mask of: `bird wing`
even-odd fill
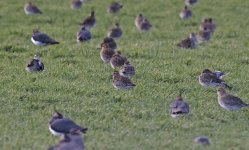
[[[243,102],[240,98],[229,94],[230,95],[225,95],[227,96],[223,97],[223,102],[224,104],[232,106],[237,105],[243,105],[241,106],[247,105],[247,104]]]
[[[68,119],[59,119],[55,120],[51,125],[51,128],[57,132],[69,133],[69,131],[73,128],[77,128],[81,129],[81,127],[74,123],[72,120]]]
[[[37,34],[33,36],[34,40],[39,41],[43,43],[48,43],[55,42],[55,40],[54,40],[44,33],[37,33]]]

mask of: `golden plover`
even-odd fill
[[[82,4],[83,4],[84,0],[71,0],[71,9],[77,9],[81,8]]]
[[[122,66],[119,72],[121,76],[127,77],[130,78],[135,75],[135,70],[134,66],[133,66],[128,62],[130,61],[125,61],[124,65]]]
[[[225,89],[221,87],[220,86],[217,90],[218,100],[219,105],[223,108],[227,110],[232,110],[230,111],[237,110],[238,110],[243,107],[249,106],[249,104],[247,104],[240,99],[240,98],[230,94],[226,93]]]
[[[112,75],[113,79],[112,83],[115,88],[118,89],[128,90],[133,89],[136,85],[132,83],[132,82],[129,78],[121,76],[118,71],[114,71]]]
[[[193,139],[195,140],[193,140],[196,144],[205,145],[209,145],[210,143],[210,142],[208,138],[209,137],[204,136],[200,136]]]
[[[178,43],[177,46],[181,48],[188,49],[192,49],[196,48],[196,44],[197,40],[196,39],[196,35],[193,33],[191,33],[188,38],[185,39]]]
[[[109,63],[112,57],[115,53],[114,49],[108,47],[107,48],[105,44],[101,49],[100,54],[101,60],[106,63]]]
[[[224,81],[214,73],[212,72],[208,69],[204,69],[201,74],[200,76],[199,74],[199,82],[202,86],[207,87],[215,87],[222,86],[220,87],[232,88],[226,84],[225,81]]]
[[[120,51],[117,51],[112,57],[110,60],[111,67],[115,69],[116,68],[122,67],[127,60],[124,56],[122,56]]]

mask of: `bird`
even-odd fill
[[[206,28],[202,29],[204,30],[200,30],[196,37],[198,43],[203,43],[209,41],[211,38],[211,32]]]
[[[67,118],[64,118],[62,114],[58,112],[55,112],[52,117],[50,121],[49,122],[49,129],[52,134],[56,136],[63,136],[65,134],[70,133],[70,130],[75,129],[79,130],[83,133],[86,133],[88,129],[89,128],[85,128],[78,125],[72,120]]]
[[[106,48],[110,48],[114,50],[117,48],[117,45],[114,39],[110,37],[106,37],[102,40],[104,41],[100,44],[101,48],[105,46]]]
[[[115,23],[115,27],[113,27],[108,31],[107,35],[108,37],[117,39],[121,37],[122,35],[122,29],[120,27],[119,23]]]
[[[170,113],[171,117],[175,118],[181,116],[185,116],[189,115],[189,106],[187,102],[185,102],[181,95],[181,94],[178,96],[177,96],[176,100],[171,103],[170,106]]]
[[[27,70],[25,71],[32,72],[37,72],[45,70],[44,69],[44,65],[41,61],[39,56],[35,55],[33,59],[31,60],[30,61],[27,65],[25,69]]]
[[[134,66],[131,65],[129,61],[125,61],[124,65],[122,66],[119,72],[121,76],[127,77],[130,78],[135,75],[135,70]]]
[[[80,42],[85,42],[90,40],[91,39],[91,35],[90,31],[89,31],[84,27],[86,26],[82,26],[80,31],[78,32],[77,33],[77,41]]]
[[[217,90],[218,100],[219,105],[223,108],[227,110],[233,111],[241,109],[242,107],[246,107],[249,106],[249,104],[247,104],[244,102],[238,97],[227,93],[225,89],[221,87],[220,86]]]
[[[199,136],[193,139],[195,140],[193,140],[196,144],[205,145],[210,145],[210,141],[209,141],[208,137],[204,136]]]
[[[122,56],[120,51],[117,51],[112,57],[110,60],[111,67],[114,69],[117,68],[119,68],[124,65],[124,63],[128,60],[123,56]]]
[[[138,16],[136,17],[134,23],[135,21],[135,25],[139,31],[144,32],[149,31],[152,26],[150,22],[149,23],[148,19],[147,19],[142,15],[144,14],[139,13],[141,14],[136,15]]]
[[[81,8],[82,4],[83,4],[84,0],[71,0],[71,9],[77,9]]]
[[[89,16],[81,23],[79,24],[82,26],[86,26],[84,27],[88,30],[96,26],[96,24],[95,11],[92,9],[90,16]]]
[[[187,7],[189,6],[185,6],[183,10],[181,11],[179,15],[181,19],[186,20],[184,19],[188,19],[192,17],[192,11]]]
[[[200,31],[204,30],[204,29],[212,33],[215,31],[216,27],[216,25],[213,19],[211,18],[204,18],[200,25],[199,30],[200,28]]]
[[[193,5],[197,3],[197,0],[183,0],[185,1],[185,5],[189,6]]]
[[[136,85],[132,83],[132,82],[129,78],[121,76],[118,71],[114,71],[112,75],[113,80],[112,83],[114,87],[114,88],[124,90],[129,90],[133,89]]]
[[[111,14],[114,14],[119,12],[123,7],[123,5],[121,3],[117,2],[112,2],[107,8],[107,12]]]
[[[59,44],[59,42],[53,39],[46,34],[41,32],[36,29],[34,29],[33,32],[31,39],[31,41],[32,41],[34,45],[41,46],[51,45],[55,44]]]
[[[190,33],[189,37],[183,40],[176,45],[180,48],[188,49],[192,49],[196,48],[196,44],[197,40],[196,39],[196,35],[194,33]]]
[[[220,78],[216,76],[217,75],[208,69],[204,69],[201,73],[198,78],[199,78],[199,82],[202,86],[207,87],[217,87],[222,86],[220,87],[232,88],[226,84],[225,81]]]
[[[81,135],[80,130],[74,129],[72,129],[68,134],[65,134],[62,136],[62,140],[60,140],[59,144],[56,145],[49,148],[48,150],[84,150],[84,144],[83,137]]]
[[[42,13],[42,12],[37,6],[33,5],[31,1],[29,1],[25,4],[24,9],[24,11],[26,15],[43,14]]]
[[[110,61],[110,60],[115,53],[114,49],[110,48],[105,45],[103,45],[102,49],[101,47],[100,56],[102,61],[106,63],[109,63]]]

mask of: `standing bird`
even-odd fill
[[[71,9],[77,9],[81,8],[82,4],[83,4],[84,0],[71,0]]]
[[[249,106],[249,104],[247,104],[240,99],[240,98],[230,94],[226,93],[225,89],[221,87],[217,89],[218,101],[219,105],[223,108],[227,110],[233,111],[234,110],[239,110],[240,108]]]
[[[89,31],[84,27],[86,26],[81,27],[81,29],[78,33],[77,31],[77,41],[80,42],[85,42],[90,40],[91,39],[91,35],[90,31]]]
[[[115,23],[115,27],[112,28],[108,31],[107,36],[111,38],[115,38],[116,39],[121,37],[122,35],[122,29],[120,27],[119,23]]]
[[[26,71],[31,72],[36,72],[43,71],[44,70],[44,66],[42,62],[41,61],[39,56],[35,55],[33,59],[28,63],[26,67]]]
[[[130,61],[125,61],[124,65],[122,66],[119,72],[120,75],[126,77],[130,78],[135,75],[135,70],[134,66],[133,66],[128,62]]]
[[[180,48],[188,49],[192,49],[196,48],[196,44],[197,40],[196,39],[196,35],[193,33],[191,33],[188,38],[185,39],[178,43],[177,46]]]
[[[189,113],[189,107],[188,103],[184,101],[185,100],[181,97],[181,93],[180,96],[177,97],[175,101],[173,101],[170,105],[170,113],[171,117],[175,118],[181,116],[187,116]]]
[[[215,31],[216,27],[216,25],[213,19],[211,18],[204,18],[200,25],[199,30],[200,28],[200,31],[206,30],[212,33]]]
[[[197,3],[197,0],[183,0],[185,1],[185,5],[190,6],[191,6]]]
[[[112,57],[110,60],[110,61],[111,66],[113,69],[118,68],[124,65],[124,63],[128,60],[126,58],[122,56],[120,51],[117,51]]]
[[[118,71],[114,71],[112,75],[113,80],[112,83],[113,85],[116,89],[129,90],[133,89],[136,85],[132,83],[132,82],[129,78],[121,76]]]
[[[123,5],[118,2],[113,2],[108,6],[107,11],[109,13],[114,14],[119,12],[123,7]]]
[[[79,130],[83,133],[87,133],[85,132],[89,129],[87,128],[85,128],[78,125],[73,121],[70,119],[64,118],[63,115],[58,112],[55,112],[49,123],[49,129],[52,134],[56,136],[64,136],[62,135],[70,133],[70,130],[74,129]]]
[[[181,19],[185,19],[183,20],[188,19],[192,17],[192,12],[186,5],[182,11],[181,11],[179,15]]]
[[[232,88],[226,84],[225,81],[224,81],[218,77],[217,77],[215,73],[212,72],[208,69],[204,69],[201,74],[200,76],[199,74],[199,82],[202,86],[207,87],[215,87],[222,86],[220,87]]]
[[[84,150],[84,144],[83,139],[80,133],[80,130],[73,129],[69,131],[71,132],[67,134],[65,134],[63,135],[63,139],[59,142],[60,143],[56,145],[49,148],[48,150]]]
[[[58,44],[60,43],[50,37],[46,34],[38,31],[39,30],[33,30],[33,36],[32,34],[31,40],[33,43],[34,44],[38,46],[44,46],[49,45]]]
[[[81,23],[80,24],[81,26],[85,26],[85,27],[88,31],[89,29],[95,27],[96,25],[95,11],[92,9],[90,16],[89,16]]]
[[[30,15],[38,14],[42,14],[42,11],[36,6],[31,3],[31,1],[30,1],[26,3],[24,7],[25,14]]]
[[[114,50],[117,48],[117,45],[114,39],[110,37],[106,37],[102,40],[104,41],[100,44],[101,48],[103,47],[110,48]]]
[[[205,145],[209,145],[210,143],[209,139],[207,138],[209,137],[203,136],[198,136],[200,137],[196,137],[194,140],[194,141],[196,144]]]
[[[146,19],[141,13],[135,18],[135,22],[134,20],[136,26],[138,30],[144,32],[149,31],[152,26],[148,20],[149,19]]]
[[[202,29],[204,30],[199,31],[199,33],[197,35],[197,42],[199,43],[203,43],[209,41],[211,38],[211,32],[206,28]]]
[[[100,54],[101,60],[106,63],[109,63],[112,57],[115,53],[114,49],[110,48],[105,45],[101,48]]]

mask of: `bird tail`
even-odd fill
[[[59,42],[57,41],[53,41],[49,44],[59,44]]]
[[[88,129],[89,128],[82,128],[81,131],[82,133],[86,133]]]

